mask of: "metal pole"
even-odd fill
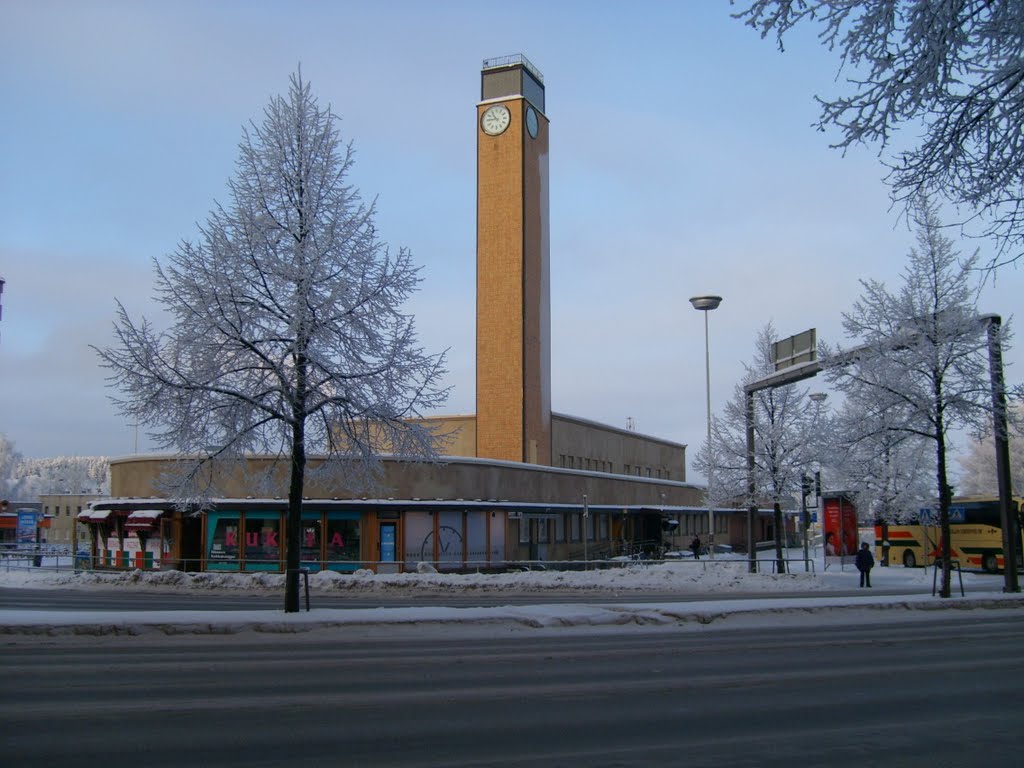
[[[584,541],[585,570],[589,570],[588,537],[588,532],[587,527],[589,515],[588,503],[586,494],[582,496],[583,502],[583,507],[582,534]]]
[[[704,311],[705,327],[706,387],[707,443],[708,468],[707,487],[708,520],[709,530],[708,535],[710,558],[715,559],[715,533],[713,503],[711,498],[712,482],[712,427],[711,404],[710,369],[709,342],[709,330],[708,311]]]
[[[754,395],[752,391],[747,391],[746,396],[746,416],[747,490],[749,501],[747,520],[747,532],[749,573],[756,573],[757,569],[756,544],[754,537],[755,525],[755,518],[757,514],[755,471]]]
[[[1004,592],[1019,592],[1017,565],[1020,542],[1017,517],[1012,507],[1012,485],[1009,458],[1008,431],[1006,411],[1006,401],[1000,338],[1001,334],[1001,317],[997,315],[985,315],[986,324],[992,397],[993,423],[993,432],[996,457],[997,481],[1004,554]]]

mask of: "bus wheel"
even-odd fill
[[[904,567],[909,568],[917,567],[916,558],[914,552],[908,550],[904,552],[903,558],[903,563]]]
[[[990,573],[996,573],[998,569],[997,559],[994,553],[988,553],[983,556],[982,561],[982,567],[985,572]]]

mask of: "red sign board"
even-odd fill
[[[856,510],[854,505],[850,499],[841,495],[823,497],[823,526],[826,556],[852,556],[857,553],[858,543],[858,526]]]

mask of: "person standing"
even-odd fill
[[[860,588],[870,588],[870,572],[874,564],[874,558],[867,542],[862,542],[861,546],[856,555],[855,562],[857,568],[860,573]]]
[[[701,542],[699,537],[695,536],[691,542],[689,548],[693,553],[694,559],[700,559]]]

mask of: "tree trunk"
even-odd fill
[[[940,520],[940,551],[942,574],[942,581],[940,589],[940,597],[947,598],[951,597],[951,538],[949,516],[952,493],[947,481],[947,470],[944,428],[942,378],[937,373],[933,373],[935,405],[936,411],[935,429],[937,460],[937,477],[939,496]]]
[[[785,534],[783,524],[783,517],[780,503],[777,500],[773,505],[774,513],[775,540],[777,561],[777,572],[781,574],[786,573],[786,563],[783,550],[783,538]]]
[[[301,517],[303,497],[304,473],[306,460],[304,446],[304,426],[300,421],[293,429],[292,456],[289,489],[289,500],[285,539],[286,553],[285,605],[283,610],[287,613],[300,611],[299,588],[301,541]]]

